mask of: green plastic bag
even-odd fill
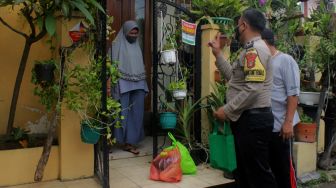
[[[228,122],[222,123],[215,121],[213,123],[213,131],[209,136],[210,158],[210,163],[213,168],[215,168],[223,170],[229,172],[231,172],[236,169],[236,157],[235,150],[234,139],[230,126]],[[219,133],[218,128],[219,130],[219,127],[224,125],[223,132],[224,133]]]
[[[169,132],[168,131],[168,135],[172,141],[172,145],[175,146],[177,146],[181,155],[181,165],[182,173],[185,174],[195,174],[197,171],[196,165],[191,157],[189,152],[187,148],[181,143],[175,139],[173,135]]]

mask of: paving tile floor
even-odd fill
[[[153,181],[149,179],[149,175],[150,161],[152,160],[152,156],[151,155],[145,156],[112,160],[110,160],[110,187],[113,188],[201,188],[208,187],[216,185],[224,184],[232,182],[232,180],[225,179],[222,174],[222,171],[218,170],[212,168],[207,165],[202,165],[198,166],[198,173],[195,175],[184,175],[181,182],[177,183],[168,183]],[[90,178],[86,179],[82,179],[73,181],[51,181],[39,183],[28,184],[16,186],[12,186],[9,188],[99,188],[101,187],[94,178]]]

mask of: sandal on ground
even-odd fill
[[[130,145],[125,145],[123,149],[123,150],[134,154],[134,155],[138,155],[140,153],[137,149]]]

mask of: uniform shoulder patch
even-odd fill
[[[250,82],[261,82],[265,81],[266,77],[266,71],[261,61],[255,48],[250,48],[252,49],[248,49],[245,55],[244,60],[244,65],[245,81]]]

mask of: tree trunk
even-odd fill
[[[13,94],[11,102],[10,110],[7,127],[7,134],[10,134],[12,130],[14,121],[18,98],[20,91],[21,85],[25,70],[28,58],[32,43],[29,38],[26,38],[25,44],[18,71],[16,78]]]
[[[58,122],[58,116],[59,118],[58,110],[56,110],[52,118],[53,118],[51,124],[49,128],[47,139],[44,146],[42,154],[36,169],[35,174],[34,180],[37,181],[41,181],[43,177],[44,173],[44,170],[49,158],[54,137],[56,133],[56,129]]]
[[[51,150],[52,144],[56,131],[56,130],[58,123],[58,118],[61,112],[57,107],[56,107],[52,121],[52,124],[50,125],[48,134],[46,142],[44,146],[42,154],[35,172],[35,175],[34,180],[37,181],[41,181],[43,177],[44,171],[45,168],[48,161]],[[64,94],[65,86],[65,80],[64,76],[65,66],[65,56],[67,52],[61,50],[60,52],[61,58],[61,63],[60,74],[61,72],[60,79],[60,91],[58,99],[57,105],[62,103]]]

